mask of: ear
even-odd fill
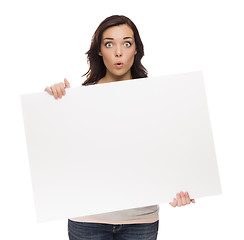
[[[99,57],[100,56],[102,56],[102,54],[100,50],[98,52]]]
[[[137,50],[135,50],[135,54],[134,55],[138,54],[137,53]]]

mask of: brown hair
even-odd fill
[[[119,25],[126,24],[133,30],[136,46],[137,54],[135,55],[134,62],[131,68],[132,79],[143,78],[147,77],[148,72],[142,64],[141,60],[144,55],[144,48],[137,28],[133,22],[129,18],[122,15],[112,15],[101,22],[94,34],[92,38],[92,43],[91,41],[90,49],[86,52],[87,56],[87,61],[89,64],[89,69],[87,73],[81,76],[87,76],[87,80],[81,84],[86,85],[96,84],[99,80],[105,76],[106,72],[106,68],[103,62],[102,56],[99,55],[100,48],[102,35],[105,30],[110,27]]]

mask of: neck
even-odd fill
[[[127,80],[132,79],[132,77],[131,72],[129,72],[122,76],[115,76],[110,73],[107,71],[105,76],[101,79],[99,80],[98,84],[100,83],[104,83],[113,82]]]

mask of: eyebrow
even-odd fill
[[[105,38],[102,40],[114,40],[114,38]],[[123,39],[125,40],[126,39],[134,39],[131,37],[124,37]]]

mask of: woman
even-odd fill
[[[93,37],[89,51],[86,53],[90,66],[88,72],[82,76],[87,75],[87,80],[81,85],[99,84],[147,77],[147,71],[140,62],[144,54],[143,45],[138,31],[133,22],[127,17],[118,15],[114,15],[105,19],[98,27]],[[102,214],[88,216],[75,218],[68,220],[68,231],[70,240],[92,239],[101,240],[118,239],[134,240],[138,239],[151,240],[155,240],[157,237],[159,220],[158,217],[159,205],[149,206]],[[64,83],[62,82],[46,87],[45,91],[53,95],[57,99],[65,95],[65,88],[70,88],[70,83],[64,78]],[[191,200],[188,193],[177,193],[177,197],[169,205],[176,207],[184,206],[191,203],[195,203],[194,199]]]

